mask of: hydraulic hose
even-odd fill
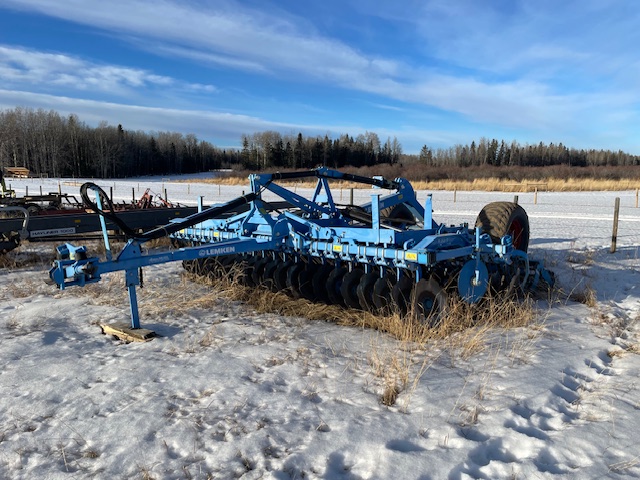
[[[80,194],[85,206],[93,211],[97,214],[117,225],[127,238],[135,237],[135,231],[123,222],[115,213],[115,209],[111,200],[101,187],[91,182],[86,182],[80,188]],[[104,208],[99,208],[95,201],[91,199],[88,190],[92,190],[98,193],[102,204]],[[105,205],[109,208],[105,209]]]

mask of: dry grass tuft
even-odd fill
[[[396,385],[387,385],[385,388],[380,400],[383,405],[387,406],[391,406],[395,405],[397,398],[400,393],[400,388]]]
[[[12,270],[33,266],[49,267],[55,258],[55,252],[39,252],[27,251],[23,250],[15,250],[3,255],[0,254],[0,269]]]
[[[590,308],[596,308],[597,304],[597,292],[589,285],[588,285],[580,289],[575,289],[568,294],[567,299],[573,301],[586,305]]]
[[[265,288],[251,288],[241,285],[233,274],[223,278],[214,278],[185,273],[186,279],[210,286],[215,292],[211,297],[207,296],[191,300],[196,307],[202,302],[208,304],[213,298],[244,302],[252,306],[259,313],[275,313],[286,316],[302,317],[311,320],[320,320],[333,322],[339,325],[373,329],[388,333],[401,341],[407,341],[423,344],[432,340],[448,338],[455,334],[472,331],[466,339],[467,349],[474,351],[478,349],[477,344],[481,342],[483,331],[495,328],[517,328],[533,324],[537,316],[533,301],[528,298],[521,300],[513,298],[490,297],[475,305],[470,305],[457,297],[450,299],[448,308],[436,328],[432,328],[415,320],[412,311],[404,317],[397,313],[382,315],[354,309],[345,309],[339,306],[311,302],[305,299],[295,299],[282,292],[273,292]]]

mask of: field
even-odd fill
[[[45,283],[53,244],[26,244],[4,258],[0,283],[0,478],[22,479],[119,478],[162,479],[240,478],[311,479],[618,478],[640,478],[640,387],[637,380],[640,369],[640,208],[635,207],[635,190],[616,192],[537,193],[516,193],[530,217],[532,236],[530,252],[557,274],[559,290],[531,305],[536,317],[525,327],[483,329],[479,327],[429,342],[410,342],[373,329],[258,311],[184,275],[179,264],[168,264],[146,269],[145,288],[140,291],[142,325],[162,335],[150,342],[127,344],[101,334],[97,323],[128,320],[128,307],[121,274],[112,274],[95,286],[59,291]],[[96,182],[125,202],[148,187],[174,201],[193,204],[200,195],[207,203],[225,201],[243,192],[241,186],[201,185],[196,178],[183,182],[151,178],[127,181],[111,180]],[[456,192],[434,191],[434,219],[448,223],[473,222],[484,203],[513,199],[514,193]],[[36,190],[78,192],[72,180],[12,180],[17,193]],[[610,253],[614,197],[622,199],[616,253]],[[384,399],[390,387],[398,386],[393,403]],[[357,190],[355,200],[368,198],[369,191]]]

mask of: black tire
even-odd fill
[[[499,244],[501,238],[505,235],[510,234],[513,240],[513,244],[516,249],[526,252],[528,248],[530,236],[530,231],[528,217],[524,209],[516,203],[508,202],[493,202],[485,206],[481,211],[476,220],[476,227],[480,227],[482,232],[489,234],[494,243]]]
[[[373,296],[374,298],[374,284],[380,279],[380,275],[376,272],[369,272],[362,276],[357,287],[357,295],[360,307],[363,310],[371,312],[375,312],[377,308],[374,303]]]
[[[414,281],[411,277],[405,274],[398,281],[393,287],[391,291],[391,296],[393,303],[397,308],[401,315],[406,315],[411,301],[411,293]]]
[[[345,302],[341,292],[341,290],[343,279],[348,272],[347,268],[341,266],[333,269],[327,279],[326,286],[327,294],[330,304],[345,306]]]
[[[40,205],[33,203],[27,203],[25,206],[26,210],[27,210],[29,215],[37,215],[42,209]]]
[[[414,310],[417,320],[431,328],[437,327],[443,319],[448,307],[447,295],[445,291],[433,277],[428,279],[421,279],[416,285],[413,300]]]
[[[354,268],[352,271],[345,274],[342,280],[340,291],[345,304],[348,308],[360,309],[360,303],[357,291],[360,281],[364,274],[363,270],[359,268]]]

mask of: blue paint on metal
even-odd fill
[[[251,194],[206,209],[200,204],[197,213],[130,240],[115,259],[88,258],[85,249],[67,244],[58,248],[61,257],[50,271],[50,277],[61,289],[97,282],[106,273],[124,270],[131,307],[132,328],[140,328],[136,291],[139,281],[138,272],[142,267],[170,262],[239,254],[270,255],[274,257],[311,260],[362,269],[366,272],[379,271],[381,278],[387,272],[397,277],[408,276],[415,281],[432,276],[458,275],[458,292],[468,302],[475,303],[487,292],[490,274],[511,271],[514,263],[522,266],[523,285],[535,284],[541,279],[552,285],[553,276],[538,263],[530,264],[527,254],[514,249],[511,237],[507,235],[496,243],[478,228],[470,229],[468,225],[448,226],[435,222],[432,213],[432,196],[428,196],[422,207],[410,183],[401,177],[391,181],[379,178],[366,178],[321,168],[314,171],[250,175]],[[371,196],[371,201],[358,206],[337,204],[330,189],[329,180],[355,181],[391,191],[384,195],[380,189]],[[274,182],[279,180],[318,177],[311,200]],[[169,235],[184,247],[160,253],[142,253],[141,244],[162,235]],[[263,191],[270,191],[282,200],[278,205],[263,199]],[[398,214],[392,219],[387,214],[397,206]],[[103,226],[106,244],[109,239]]]

